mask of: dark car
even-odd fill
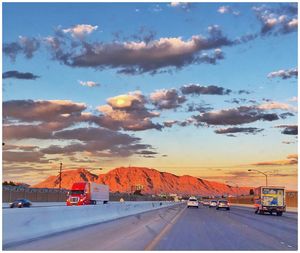
[[[25,199],[18,199],[10,203],[9,204],[10,208],[18,207],[19,208],[26,207],[30,207],[32,204],[29,200]]]
[[[226,210],[230,210],[230,205],[228,201],[226,200],[218,200],[217,205],[217,209],[216,207],[217,210],[221,208],[225,208]]]

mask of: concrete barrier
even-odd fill
[[[119,218],[165,207],[178,204],[173,202],[153,202],[148,201],[144,202],[122,202],[124,203],[111,202],[107,204],[84,206],[74,206],[70,207],[64,206],[58,206],[39,208],[25,208],[3,209],[3,245],[12,244],[40,237],[51,234],[102,222],[112,220]]]

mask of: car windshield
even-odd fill
[[[227,201],[219,201],[219,203],[226,204],[229,202]]]
[[[212,201],[211,202],[211,203],[215,203],[218,202],[214,200]]]
[[[70,193],[70,195],[74,194],[78,195],[76,194],[83,194],[84,192],[84,190],[71,190]]]
[[[197,199],[189,199],[189,201],[197,201]]]

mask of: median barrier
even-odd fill
[[[165,207],[178,204],[174,202],[154,202],[147,201],[143,202],[109,202],[108,204],[104,204],[84,206],[57,206],[38,208],[25,208],[3,209],[3,245],[14,244],[52,234],[102,222],[108,221],[131,215],[140,213]]]

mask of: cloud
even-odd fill
[[[191,7],[192,9],[192,4],[187,2],[171,2],[169,5],[170,7],[177,8],[181,9],[185,11],[190,11]]]
[[[159,116],[158,113],[151,112],[145,107],[146,99],[140,92],[134,92],[107,99],[109,112],[102,107],[99,110],[103,113],[99,115],[95,115],[83,111],[88,107],[84,104],[66,100],[40,100],[36,101],[30,100],[14,100],[3,102],[3,117],[4,121],[3,130],[3,137],[5,141],[14,140],[35,139],[63,141],[71,144],[63,146],[57,145],[51,145],[45,148],[18,146],[9,144],[4,146],[6,153],[6,160],[10,162],[20,159],[20,161],[45,162],[50,161],[40,154],[61,154],[68,155],[80,152],[88,152],[95,156],[102,157],[127,157],[152,148],[151,145],[140,143],[141,139],[130,135],[118,132],[117,130],[129,130],[136,131],[150,129],[160,129],[164,126],[151,122],[151,118]],[[97,124],[104,127],[93,127],[87,126],[83,128],[76,128],[76,124],[83,124]],[[20,158],[13,158],[12,156],[20,154]]]
[[[225,88],[213,85],[207,86],[202,86],[199,84],[190,84],[186,85],[185,84],[182,88],[181,86],[181,92],[186,95],[192,94],[193,95],[227,95],[231,93],[232,91],[229,89],[225,89]]]
[[[31,162],[46,163],[49,161],[45,160],[44,159],[44,154],[40,152],[36,152],[34,151],[32,152],[28,151],[21,152],[7,151],[3,151],[3,161],[8,162],[19,162],[17,163],[26,162]]]
[[[85,24],[79,24],[67,29],[65,29],[61,30],[65,33],[67,33],[71,34],[71,36],[75,38],[82,39],[87,35],[91,34],[93,31],[97,30],[98,26],[94,26]]]
[[[287,101],[292,102],[298,102],[298,97],[295,96],[291,98]]]
[[[63,129],[73,124],[72,122],[49,122],[47,123],[43,123],[36,125],[21,124],[11,125],[7,125],[3,126],[3,136],[5,140],[18,140],[31,138],[36,139],[52,139],[53,137],[53,132],[56,131]]]
[[[235,104],[250,103],[255,104],[258,103],[254,100],[250,99],[250,100],[243,98],[233,98],[230,100],[225,100],[224,102]]]
[[[280,70],[269,73],[267,77],[270,78],[275,78],[277,77],[283,79],[283,80],[292,78],[293,77],[297,79],[298,77],[298,69],[296,68],[292,68],[294,69],[284,70]]]
[[[57,131],[76,124],[76,123],[87,122],[93,122],[95,116],[91,115],[93,114],[82,112],[87,108],[85,104],[81,103],[77,103],[67,100],[39,100],[35,101],[31,100],[12,100],[3,102],[3,118],[4,122],[3,129],[3,134],[5,139],[24,139],[28,138],[43,139],[52,139],[54,131]]]
[[[256,134],[264,130],[262,129],[261,129],[253,127],[247,127],[243,128],[239,127],[234,127],[230,128],[220,129],[214,131],[215,133],[220,134],[237,133],[254,134]]]
[[[280,126],[276,126],[276,128],[284,128],[281,133],[287,135],[298,135],[298,125],[278,125]]]
[[[226,14],[230,13],[237,16],[240,15],[240,12],[236,10],[233,10],[233,8],[229,6],[220,6],[217,11],[222,14]]]
[[[196,35],[185,41],[180,37],[161,38],[154,41],[153,36],[146,40],[130,41],[123,42],[117,41],[109,43],[96,42],[90,43],[83,41],[76,46],[77,50],[71,45],[67,46],[65,42],[58,36],[52,37],[48,43],[55,59],[71,67],[91,67],[100,70],[107,68],[117,68],[119,73],[130,74],[137,74],[146,73],[155,74],[162,71],[169,71],[173,69],[179,69],[187,65],[203,63],[216,64],[217,60],[225,58],[220,48],[221,46],[232,46],[238,42],[232,41],[223,35],[221,29],[217,26],[210,26],[208,29],[209,36],[205,37],[200,35]]]
[[[49,122],[54,120],[65,119],[73,116],[77,116],[88,107],[83,103],[77,103],[67,100],[14,100],[12,100],[3,102],[3,119],[13,119],[20,120],[28,122],[38,121],[42,121]]]
[[[34,80],[40,77],[29,72],[25,72],[24,74],[24,72],[14,71],[7,71],[2,74],[2,78],[4,79],[11,78],[19,79],[30,80]]]
[[[294,144],[296,142],[288,141],[282,141],[283,144]]]
[[[291,154],[286,157],[289,159],[294,159],[298,160],[298,154]]]
[[[135,91],[127,94],[123,94],[118,96],[107,99],[108,104],[97,107],[98,111],[102,114],[96,118],[94,122],[100,126],[116,130],[121,129],[126,130],[137,131],[141,131],[149,129],[154,129],[161,130],[162,125],[153,123],[151,119],[160,115],[156,112],[152,112],[145,106],[147,102],[145,97],[140,91]]]
[[[244,94],[248,94],[246,95],[251,94],[251,92],[247,90],[239,90],[238,93],[239,95]]]
[[[96,87],[100,86],[100,84],[96,82],[92,81],[84,81],[78,80],[79,84],[82,86],[92,87]]]
[[[34,53],[40,48],[40,42],[39,40],[35,38],[31,38],[20,36],[19,37],[19,41],[10,43],[4,43],[3,48],[3,53],[11,58],[12,61],[15,61],[16,57],[19,53],[23,53],[25,57],[29,59],[33,57]]]
[[[187,108],[187,112],[194,112],[196,111],[202,113],[209,111],[213,109],[209,104],[201,103],[202,104],[189,103]]]
[[[286,160],[269,161],[265,162],[259,162],[251,165],[263,166],[282,165],[280,166],[289,165],[293,165],[298,164],[298,154],[290,154],[292,155],[288,155]]]
[[[208,112],[198,115],[192,117],[199,123],[205,123],[209,125],[237,125],[249,123],[254,122],[259,120],[268,121],[273,121],[279,119],[278,115],[273,113],[264,113],[256,107],[252,106],[241,106],[236,108],[220,110],[218,111]]]
[[[285,34],[297,31],[298,26],[297,9],[297,4],[292,3],[286,5],[282,4],[279,8],[272,8],[264,5],[257,7],[253,7],[253,9],[256,14],[256,16],[261,23],[261,29],[260,33],[264,36],[273,34],[274,35]]]
[[[180,107],[187,99],[186,100],[185,96],[179,95],[178,91],[177,90],[173,88],[174,89],[165,90],[167,89],[158,90],[150,94],[150,99],[155,106],[159,109],[174,109]]]
[[[173,126],[173,125],[178,123],[178,121],[176,120],[168,120],[164,122],[163,121],[164,127],[168,127],[169,128]]]
[[[88,128],[78,128],[70,130],[65,130],[54,133],[53,137],[57,139],[66,140],[78,140],[83,142],[96,141],[100,143],[104,143],[104,146],[108,146],[108,144],[121,145],[127,145],[133,142],[137,142],[141,139],[134,137],[129,136],[131,135],[124,134],[106,129],[102,128],[86,127]]]
[[[278,116],[280,116],[280,118],[285,119],[292,116],[296,116],[294,114],[290,112],[285,112],[287,113],[282,113]]]
[[[5,144],[6,145],[2,146],[2,149],[8,151],[6,150],[10,151],[14,150],[13,151],[19,150],[17,151],[36,151],[38,148],[38,146],[23,145],[19,145]]]
[[[124,41],[116,40],[109,42],[98,41],[92,42],[86,41],[85,36],[97,29],[97,26],[85,25],[77,25],[68,29],[57,28],[54,35],[41,38],[34,38],[20,37],[19,41],[10,43],[4,44],[3,50],[4,54],[14,60],[18,54],[25,54],[26,58],[31,58],[34,52],[38,50],[40,45],[44,45],[51,54],[52,59],[70,67],[94,68],[100,70],[110,68],[117,69],[118,73],[134,75],[145,73],[155,74],[165,72],[171,72],[175,70],[179,70],[188,65],[193,64],[215,64],[220,60],[224,59],[224,55],[221,48],[227,46],[232,46],[247,42],[256,38],[254,35],[245,35],[232,40],[225,36],[218,25],[213,25],[208,27],[208,36],[196,34],[187,39],[180,37],[165,37],[154,39],[154,34],[152,33]],[[67,37],[66,34],[71,34],[71,37]]]
[[[136,154],[147,155],[155,155],[159,153],[153,151],[147,150],[141,150],[143,151],[136,152]]]
[[[281,110],[292,111],[296,112],[297,110],[297,108],[288,104],[274,101],[269,101],[271,102],[264,103],[257,106],[257,108],[261,109],[262,110],[273,110],[277,109]]]

